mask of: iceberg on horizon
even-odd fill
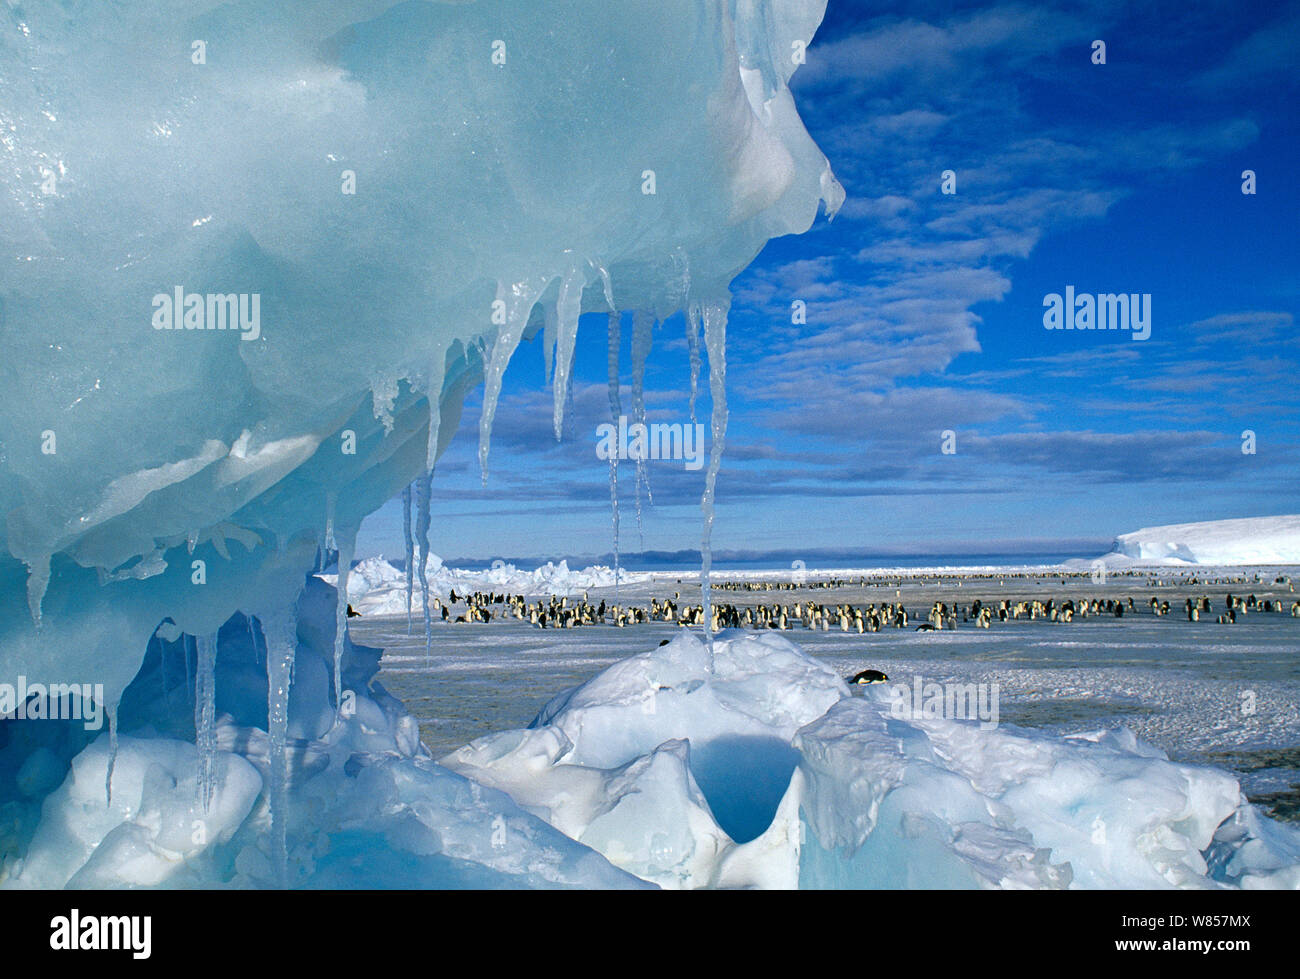
[[[1080,559],[1067,563],[1072,567],[1093,566],[1098,560],[1114,568],[1170,565],[1249,566],[1300,565],[1300,514],[1175,524],[1146,528],[1117,536],[1109,553],[1091,561]]]

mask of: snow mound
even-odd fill
[[[1110,553],[1098,559],[1110,567],[1126,567],[1152,565],[1270,566],[1300,564],[1300,514],[1268,517],[1247,518],[1179,524],[1145,528],[1116,537]],[[1075,561],[1070,566],[1090,565],[1095,562]]]
[[[1300,833],[1258,816],[1230,774],[1176,763],[1124,730],[1063,739],[943,718],[899,718],[885,691],[855,697],[835,674],[782,637],[731,632],[715,640],[713,657],[696,637],[683,633],[667,646],[613,665],[595,679],[552,700],[529,728],[482,738],[442,759],[447,768],[509,794],[521,807],[603,854],[617,867],[665,887],[950,887],[1115,888],[1300,886]]]

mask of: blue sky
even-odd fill
[[[1299,4],[1114,4],[863,4],[833,1],[792,87],[802,116],[848,193],[833,223],[821,218],[807,235],[774,240],[736,281],[728,337],[729,435],[718,487],[714,547],[737,555],[864,554],[1094,553],[1116,534],[1154,524],[1300,512],[1297,391],[1300,242]],[[540,342],[521,346],[509,368],[494,430],[489,484],[479,483],[476,396],[434,479],[433,551],[449,558],[585,558],[610,552],[612,537],[607,464],[595,454],[596,427],[609,416],[603,315],[583,317],[567,437],[555,443]],[[698,548],[703,473],[653,461],[638,534],[633,465],[620,465],[621,552],[634,565],[636,552]],[[1152,334],[1047,331],[1041,325],[1045,294],[1082,291],[1151,294]],[[650,421],[686,421],[690,371],[681,316],[657,326],[645,386]],[[391,502],[364,526],[359,552],[401,556],[401,510]],[[631,403],[630,316],[623,321],[623,399]],[[940,173],[957,174],[957,194],[940,194]],[[1107,64],[1091,63],[1093,39],[1107,42]],[[1257,194],[1240,193],[1245,168],[1257,172]],[[807,324],[791,324],[790,303],[806,302]],[[700,383],[699,419],[708,423],[707,377]],[[956,432],[956,454],[939,452],[944,430]],[[1246,428],[1256,433],[1256,454],[1241,452]]]

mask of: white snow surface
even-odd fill
[[[1098,559],[1110,567],[1126,567],[1152,565],[1271,566],[1300,564],[1300,514],[1264,517],[1232,519],[1150,527],[1119,535],[1115,540],[1109,553]],[[1091,562],[1071,562],[1080,566]]]

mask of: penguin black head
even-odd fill
[[[888,682],[888,676],[883,672],[876,670],[869,669],[860,672],[849,680],[850,683],[861,685],[883,683]]]

